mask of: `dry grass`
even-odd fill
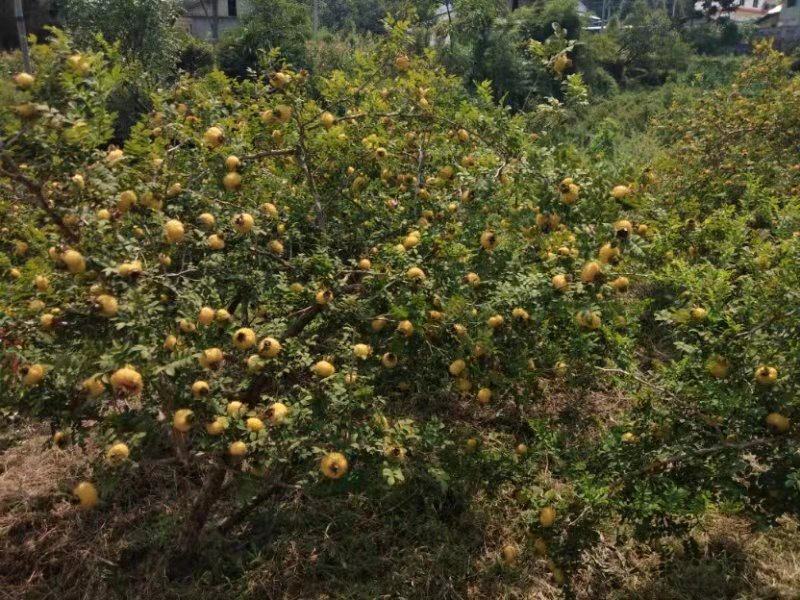
[[[523,510],[512,487],[495,490],[494,495],[397,490],[377,499],[334,491],[314,495],[290,493],[275,510],[257,513],[250,523],[224,539],[207,536],[190,575],[171,579],[165,556],[187,502],[197,487],[190,476],[177,474],[175,467],[132,470],[117,491],[104,493],[104,506],[87,514],[74,508],[66,491],[87,467],[86,454],[74,448],[63,450],[48,447],[47,436],[30,431],[0,457],[0,599],[229,598],[321,599],[328,598],[513,599],[656,599],[660,600],[800,598],[800,532],[796,521],[785,518],[773,527],[759,532],[743,517],[712,515],[681,539],[665,537],[648,544],[636,542],[625,525],[594,525],[600,541],[579,550],[571,564],[563,565],[568,575],[567,587],[557,586],[547,560],[536,555],[527,522],[533,517]],[[510,568],[499,561],[500,548],[511,540],[521,549],[520,563]]]

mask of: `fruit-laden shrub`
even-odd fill
[[[377,53],[356,54],[354,69],[314,80],[315,98],[309,98],[310,74],[283,68],[264,78],[236,82],[215,71],[200,79],[187,78],[152,99],[154,108],[132,131],[123,148],[107,147],[113,118],[103,100],[118,70],[115,56],[77,55],[63,40],[34,49],[38,73],[3,83],[0,115],[5,254],[0,265],[7,280],[0,293],[5,346],[2,365],[3,406],[53,422],[61,440],[91,437],[107,446],[106,468],[123,470],[170,443],[183,460],[212,465],[199,510],[213,503],[226,471],[242,482],[350,486],[432,480],[442,487],[457,476],[482,484],[527,476],[554,441],[545,424],[527,412],[541,402],[543,385],[592,387],[599,363],[627,364],[629,352],[618,262],[629,250],[647,243],[631,226],[604,181],[571,172],[523,130],[523,120],[494,105],[486,88],[472,101],[458,82],[424,59],[404,54],[405,24],[397,22]],[[84,505],[94,505],[98,497],[85,485],[77,494]],[[532,506],[559,503],[554,494],[531,499]]]
[[[207,42],[198,39],[188,34],[185,34],[180,37],[180,46],[177,61],[177,68],[191,74],[198,74],[205,73],[214,67],[214,50],[212,45]]]

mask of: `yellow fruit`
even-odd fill
[[[86,268],[86,263],[84,257],[77,251],[70,249],[62,253],[61,259],[66,266],[69,272],[73,274],[83,273]]]
[[[19,279],[22,275],[21,271],[19,269],[15,268],[11,268],[9,271],[9,276],[13,279]]]
[[[496,234],[492,231],[486,231],[482,233],[480,239],[480,243],[482,247],[488,251],[492,250],[496,247],[498,240]]]
[[[282,347],[279,341],[272,337],[266,337],[260,342],[258,351],[260,355],[265,358],[272,358],[278,355],[281,351]]]
[[[82,390],[91,398],[95,398],[102,394],[105,390],[105,386],[100,377],[94,376],[96,377],[91,377],[84,380],[81,385]]]
[[[465,448],[468,453],[474,453],[478,449],[479,443],[476,438],[468,438],[465,444]]]
[[[634,443],[638,440],[637,439],[636,435],[632,432],[626,432],[622,434],[620,439],[622,443]]]
[[[235,348],[239,350],[245,350],[250,348],[256,344],[256,334],[251,328],[241,328],[235,332],[232,337],[232,342]]]
[[[629,279],[624,276],[620,276],[611,281],[610,284],[615,291],[622,293],[626,291],[629,287]]]
[[[50,329],[56,324],[56,318],[53,314],[47,313],[40,316],[40,324],[42,328],[46,329]]]
[[[528,320],[530,317],[528,312],[524,309],[520,307],[517,307],[512,310],[512,317],[516,319],[523,320]]]
[[[262,420],[256,417],[251,417],[247,419],[245,424],[247,429],[252,432],[259,432],[264,428],[264,424]]]
[[[786,417],[778,413],[772,412],[766,418],[766,424],[774,431],[778,433],[784,433],[788,431],[790,427],[790,420]]]
[[[240,167],[241,163],[240,159],[234,155],[229,155],[225,160],[225,165],[226,169],[230,172],[235,171]]]
[[[559,292],[564,291],[568,288],[569,284],[566,276],[562,274],[558,274],[553,277],[551,282],[554,289]]]
[[[528,449],[527,445],[520,443],[522,444],[518,444],[515,448],[515,454],[520,457],[526,455],[528,451]]]
[[[708,312],[705,308],[699,307],[693,307],[690,311],[690,317],[692,321],[697,322],[702,322],[707,318]]]
[[[320,305],[325,305],[329,303],[333,300],[333,292],[329,290],[325,289],[324,290],[320,290],[316,293],[315,298],[316,303]]]
[[[269,78],[270,84],[274,87],[278,89],[282,89],[288,85],[292,79],[291,75],[278,71]]]
[[[45,276],[39,275],[34,280],[34,285],[38,291],[43,292],[47,291],[49,289],[50,285],[49,279]]]
[[[358,268],[365,271],[371,269],[372,264],[370,260],[366,258],[362,258],[358,263]]]
[[[318,377],[322,379],[332,376],[335,372],[335,367],[329,362],[325,360],[321,360],[314,364],[312,368],[313,373]]]
[[[327,129],[328,129],[334,125],[336,121],[336,117],[331,113],[326,111],[321,114],[320,119],[321,124]]]
[[[272,424],[279,425],[284,422],[288,414],[289,410],[287,406],[280,402],[275,402],[267,410],[266,416]]]
[[[539,514],[539,521],[542,527],[551,527],[554,523],[556,519],[556,511],[554,507],[550,506],[545,506],[547,507],[542,508]]]
[[[198,216],[198,221],[203,228],[207,229],[211,229],[215,225],[216,221],[215,217],[210,213],[203,213]]]
[[[233,171],[226,173],[222,180],[223,187],[228,191],[236,191],[241,187],[242,179],[241,175],[238,172]]]
[[[414,327],[410,320],[403,320],[398,323],[396,330],[397,332],[406,337],[409,337],[413,335]]]
[[[726,358],[714,354],[708,361],[706,367],[709,373],[714,377],[718,379],[724,379],[728,374],[730,365]]]
[[[183,189],[181,184],[179,182],[175,182],[170,185],[166,193],[167,197],[172,198],[176,197],[181,194]]]
[[[487,325],[493,329],[496,329],[500,327],[504,324],[504,317],[500,315],[492,315],[487,321]]]
[[[109,150],[106,156],[106,160],[109,164],[113,165],[120,161],[124,157],[124,152],[120,149],[116,148]]]
[[[180,330],[184,333],[191,333],[195,331],[196,327],[195,323],[188,319],[181,319],[179,322],[179,326]]]
[[[23,366],[19,371],[22,377],[22,382],[25,386],[32,387],[38,385],[43,379],[45,375],[45,370],[43,365],[39,364],[30,364],[32,365]]]
[[[457,136],[459,141],[463,143],[467,142],[468,141],[470,136],[468,131],[462,128],[457,131]]]
[[[110,220],[111,216],[111,214],[109,210],[105,209],[99,209],[96,214],[97,218],[100,220],[105,221]]]
[[[764,386],[770,386],[777,382],[778,372],[776,368],[771,366],[761,365],[755,371],[755,380],[757,384]]]
[[[211,324],[214,320],[216,315],[216,311],[210,307],[206,306],[201,308],[198,314],[198,322],[202,325],[207,326]]]
[[[556,57],[553,63],[553,68],[556,73],[560,75],[564,73],[572,64],[572,61],[565,52],[560,52]]]
[[[226,407],[226,412],[229,416],[234,418],[242,416],[247,410],[247,406],[241,402],[235,400],[228,403]]]
[[[284,123],[288,122],[291,118],[293,113],[293,109],[289,106],[285,105],[277,105],[273,110],[273,115],[278,122]]]
[[[139,276],[142,272],[142,266],[141,261],[137,260],[130,262],[125,262],[120,264],[117,270],[119,275],[125,277],[130,277],[134,278]]]
[[[568,205],[572,205],[576,203],[579,197],[580,191],[580,187],[576,184],[571,182],[567,183],[562,182],[560,187],[561,199],[564,204]]]
[[[455,359],[449,366],[448,370],[451,375],[455,377],[459,377],[466,369],[466,362],[462,359]]]
[[[13,77],[13,81],[18,88],[22,90],[27,90],[31,88],[35,82],[35,77],[27,72],[20,72]]]
[[[276,206],[271,203],[267,202],[262,204],[260,208],[263,212],[267,213],[268,216],[275,218],[278,216],[278,210]]]
[[[371,321],[370,325],[373,332],[377,333],[383,330],[388,323],[387,319],[383,317],[377,317]]]
[[[483,387],[479,390],[477,394],[477,399],[479,403],[483,404],[487,404],[491,401],[492,393],[491,389]]]
[[[465,277],[465,281],[472,287],[477,287],[480,283],[480,276],[473,272],[469,272]]]
[[[194,397],[202,397],[207,396],[210,392],[210,387],[208,383],[202,380],[198,380],[193,383],[191,387],[191,391]]]
[[[218,323],[226,323],[231,321],[232,317],[228,310],[222,308],[217,310],[215,313],[215,321]]]
[[[137,201],[137,196],[135,192],[131,190],[126,190],[120,193],[117,203],[117,209],[120,213],[124,214],[129,211],[132,207],[136,205]]]
[[[132,367],[128,365],[117,370],[111,375],[110,380],[111,385],[115,392],[136,395],[142,392],[143,386],[143,380],[141,375]]]
[[[584,265],[581,274],[581,279],[583,283],[591,283],[597,281],[601,277],[602,273],[602,267],[598,262],[594,261],[590,261]]]
[[[239,233],[244,234],[248,234],[252,229],[254,225],[254,220],[253,216],[248,213],[241,213],[236,215],[233,219],[233,223],[234,227]]]
[[[284,246],[280,241],[276,240],[271,240],[268,245],[269,250],[275,254],[280,255],[284,254]]]
[[[369,357],[373,349],[367,344],[360,343],[353,346],[353,352],[356,357],[363,360]]]
[[[183,408],[176,411],[173,416],[173,428],[177,431],[187,433],[192,427],[194,420],[194,414],[192,410]]]
[[[623,185],[616,185],[611,191],[611,196],[615,199],[620,200],[626,197],[631,193],[631,189],[627,186]]]
[[[581,311],[576,314],[575,319],[578,325],[586,329],[595,330],[601,326],[601,316],[596,312],[588,310]]]
[[[110,295],[102,294],[95,298],[95,303],[99,310],[101,316],[106,317],[114,317],[118,312],[118,302],[116,298]]]
[[[99,499],[99,495],[97,489],[92,483],[84,481],[79,483],[73,490],[73,494],[77,497],[81,508],[87,510],[97,506]]]
[[[107,450],[106,455],[107,461],[112,464],[116,465],[128,459],[130,451],[126,444],[120,442],[114,444]]]
[[[347,473],[348,469],[348,462],[345,456],[338,452],[332,452],[325,455],[320,462],[320,469],[324,476],[330,479],[339,479]]]
[[[220,348],[212,347],[202,351],[198,358],[198,362],[203,368],[210,369],[217,369],[222,363],[224,359],[223,353]]]
[[[631,222],[627,220],[620,220],[614,223],[614,228],[616,236],[621,239],[627,239],[631,234],[633,230],[633,226]]]
[[[174,219],[166,222],[163,229],[165,238],[167,242],[175,244],[180,242],[184,239],[185,233],[184,227],[181,221]]]
[[[206,430],[209,435],[215,436],[222,435],[227,427],[227,420],[222,417],[218,417],[213,421],[206,424]]]
[[[224,139],[224,135],[222,130],[219,127],[213,126],[207,129],[204,133],[203,138],[205,145],[209,148],[215,148],[221,145]]]
[[[513,544],[506,544],[501,551],[503,562],[508,565],[512,565],[516,563],[519,556],[519,550],[517,546]]]
[[[382,356],[381,360],[381,364],[386,368],[392,369],[396,367],[398,363],[398,358],[396,354],[388,352]]]
[[[248,449],[246,443],[242,441],[235,441],[230,444],[228,450],[229,455],[233,457],[241,457],[247,454]]]
[[[212,250],[222,250],[225,246],[224,239],[220,235],[216,234],[212,234],[207,238],[206,242],[208,247]]]

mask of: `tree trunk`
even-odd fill
[[[29,73],[33,72],[30,60],[30,53],[27,39],[27,35],[22,4],[22,0],[14,0],[14,8],[18,33],[21,52],[22,54],[24,70]]]

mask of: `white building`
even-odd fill
[[[183,5],[185,13],[181,20],[183,25],[187,32],[196,37],[207,40],[218,39],[223,32],[239,25],[241,17],[246,17],[252,9],[248,0],[184,0]]]

